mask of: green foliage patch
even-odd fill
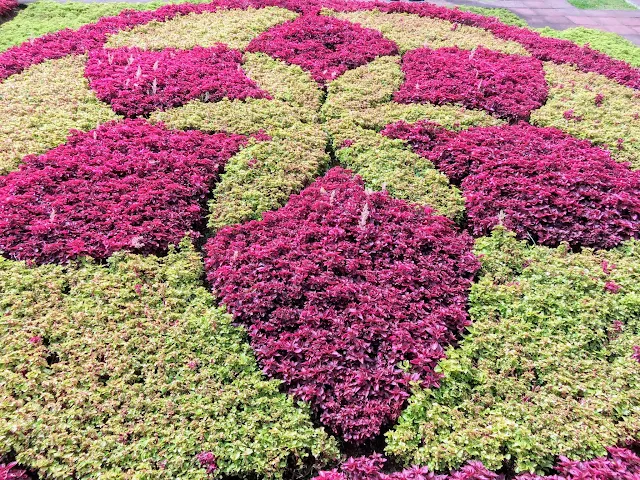
[[[213,298],[202,283],[202,269],[200,256],[187,241],[163,258],[116,253],[104,266],[86,262],[65,267],[48,265],[35,268],[0,258],[0,343],[0,381],[3,393],[0,399],[0,454],[17,451],[17,461],[55,479],[94,478],[99,471],[102,478],[206,479],[207,474],[194,457],[205,450],[213,453],[221,473],[278,477],[289,467],[300,468],[312,455],[319,461],[337,456],[335,445],[322,430],[312,427],[308,408],[279,393],[278,381],[266,381],[258,369],[243,330],[231,325],[231,317],[215,306]]]
[[[5,174],[16,169],[25,155],[44,153],[49,149],[65,142],[71,129],[90,130],[100,124],[120,117],[113,112],[109,106],[99,101],[91,90],[84,75],[85,56],[70,56],[61,59],[49,60],[31,67],[21,73],[11,77],[0,84],[0,174]]]
[[[528,245],[499,227],[492,237],[477,239],[476,251],[482,262],[481,278],[472,288],[469,303],[473,324],[457,348],[450,348],[438,368],[444,376],[439,389],[425,390],[417,389],[398,425],[388,436],[387,452],[407,463],[423,464],[439,469],[459,467],[466,459],[479,459],[490,469],[500,469],[505,462],[514,466],[516,471],[539,471],[551,468],[557,455],[564,455],[574,459],[587,459],[606,454],[605,447],[636,437],[640,429],[640,364],[632,358],[634,345],[640,344],[640,242],[631,241],[612,251],[571,253],[564,245],[555,249]]]

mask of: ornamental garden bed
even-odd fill
[[[0,70],[0,479],[161,479],[488,480],[638,480],[640,472],[640,69],[600,51],[477,14],[425,4],[359,2],[347,0],[218,0],[211,3],[140,7],[51,33],[2,49]],[[11,35],[23,35],[9,23],[3,25]]]

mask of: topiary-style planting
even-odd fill
[[[502,12],[499,18],[423,3],[340,0],[211,0],[164,5],[30,6],[0,28],[0,418],[0,479],[79,479],[570,480],[638,480],[640,472],[640,69],[595,49],[537,33]],[[60,17],[69,14],[72,28],[60,29]]]

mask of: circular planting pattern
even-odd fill
[[[283,478],[339,480],[638,480],[640,474],[640,70],[597,51],[485,17],[433,5],[332,0],[218,0],[211,3],[170,5],[151,11],[126,11],[74,30],[51,33],[0,53],[0,376],[0,478]]]

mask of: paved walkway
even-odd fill
[[[433,3],[468,5],[496,8],[505,8],[510,10],[527,21],[531,27],[542,27],[547,26],[559,30],[580,26],[608,31],[622,35],[637,45],[640,45],[640,10],[582,10],[576,8],[564,0],[441,0],[437,0]]]

